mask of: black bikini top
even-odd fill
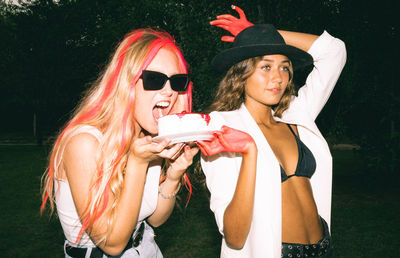
[[[307,147],[298,137],[293,131],[290,125],[288,125],[289,128],[292,133],[295,137],[298,149],[298,155],[299,155],[296,169],[294,174],[292,174],[288,176],[282,167],[283,166],[280,166],[281,174],[281,182],[283,183],[289,178],[293,176],[300,176],[304,177],[311,178],[315,171],[316,167],[316,162],[314,157],[312,153]]]

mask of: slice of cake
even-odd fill
[[[158,122],[158,126],[159,132],[158,136],[174,135],[177,134],[192,133],[208,131],[210,130],[209,125],[210,120],[210,116],[206,114],[194,113],[179,113],[177,114],[169,115],[159,118]]]

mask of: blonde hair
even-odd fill
[[[62,158],[62,153],[71,135],[84,125],[89,125],[98,129],[103,135],[97,155],[98,165],[94,182],[90,189],[89,202],[81,218],[82,227],[76,240],[77,243],[85,231],[90,231],[95,221],[101,216],[105,216],[107,223],[107,229],[105,235],[101,237],[97,244],[106,240],[112,229],[115,222],[116,205],[119,201],[124,179],[123,172],[127,162],[128,153],[134,131],[134,119],[132,110],[134,105],[134,87],[142,72],[150,63],[161,48],[167,48],[177,55],[181,72],[187,73],[187,65],[180,50],[176,45],[172,36],[165,32],[148,28],[136,30],[128,34],[118,46],[104,72],[88,91],[73,115],[70,121],[59,135],[50,154],[49,166],[42,178],[42,201],[41,212],[45,207],[48,199],[52,213],[54,209],[54,181],[59,170],[58,164]],[[191,96],[192,84],[190,84],[186,92],[179,94],[171,112],[191,112]],[[110,192],[113,197],[113,202],[106,211]]]
[[[234,65],[229,69],[220,83],[215,97],[213,102],[210,106],[209,111],[231,111],[240,108],[241,104],[245,102],[245,87],[247,79],[253,74],[259,61],[263,58],[261,57],[254,57],[242,61]],[[273,107],[275,116],[280,118],[285,110],[289,107],[291,98],[295,93],[295,89],[293,81],[293,69],[291,63],[289,66],[289,81],[286,89],[279,103]]]

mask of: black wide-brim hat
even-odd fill
[[[215,70],[221,73],[225,72],[232,66],[237,63],[250,58],[267,55],[279,54],[287,56],[291,62],[294,70],[313,64],[313,59],[310,54],[298,48],[286,44],[283,38],[273,25],[269,24],[258,24],[247,28],[240,32],[235,38],[232,48],[223,51],[214,57],[211,63]]]

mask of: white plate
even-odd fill
[[[184,142],[189,142],[201,140],[211,140],[213,137],[213,132],[215,131],[198,131],[194,132],[190,132],[174,134],[171,135],[159,136],[152,138],[153,142],[161,142],[164,138],[169,138],[171,141],[170,145],[177,143]]]

